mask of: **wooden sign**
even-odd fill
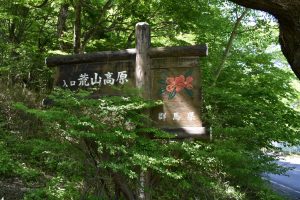
[[[130,49],[118,51],[109,51],[85,54],[62,56],[57,56],[46,58],[46,64],[50,67],[56,67],[55,85],[65,88],[74,89],[96,87],[100,91],[100,96],[115,95],[124,95],[122,88],[139,88],[141,91],[141,96],[147,99],[162,100],[164,105],[151,110],[149,114],[153,121],[153,125],[157,127],[176,134],[178,138],[197,137],[207,137],[205,129],[202,125],[200,108],[201,102],[201,94],[199,57],[207,56],[207,46],[203,45],[172,47],[168,47],[150,48],[150,33],[148,23],[138,23],[136,26],[136,49]]]

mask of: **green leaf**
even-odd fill
[[[193,91],[186,88],[184,88],[185,93],[191,97],[193,96]]]
[[[159,79],[159,83],[162,84],[166,85],[166,80],[161,79],[160,81]]]
[[[168,98],[169,100],[174,98],[176,95],[176,89],[174,89],[170,94],[169,92]]]
[[[161,94],[165,93],[166,89],[167,88],[163,87],[161,89],[160,87],[159,94],[159,95],[163,95]]]

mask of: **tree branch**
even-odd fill
[[[239,5],[243,6],[247,8],[250,8],[267,12],[275,16],[281,16],[286,15],[286,11],[283,6],[279,4],[274,0],[258,0],[228,0]]]
[[[132,191],[127,184],[125,180],[124,181],[121,175],[117,173],[113,173],[113,179],[115,183],[122,193],[123,193],[127,200],[134,200],[135,198],[135,197]]]
[[[107,2],[105,4],[99,12],[100,13],[98,19],[98,23],[96,24],[85,33],[84,36],[82,44],[82,50],[83,50],[89,41],[92,37],[97,31],[99,27],[100,26],[102,21],[101,20],[103,17],[106,11],[110,8],[112,4],[112,0],[107,0]]]
[[[213,83],[212,86],[215,86],[220,75],[225,65],[225,63],[229,54],[229,52],[233,44],[233,42],[237,34],[237,31],[240,24],[242,20],[245,16],[249,10],[250,9],[245,9],[245,11],[240,15],[242,16],[238,17],[235,23],[229,39],[227,44],[219,66],[217,70],[215,78]]]
[[[279,40],[281,47],[283,53],[291,67],[297,77],[300,79],[300,41],[299,37],[300,33],[300,24],[299,20],[300,16],[299,12],[300,10],[300,5],[299,1],[292,0],[286,1],[280,0],[282,1],[276,0],[230,0],[230,1],[238,4],[245,7],[259,10],[267,12],[273,16],[278,19],[280,33]]]

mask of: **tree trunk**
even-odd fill
[[[300,19],[300,1],[292,0],[229,0],[242,6],[267,12],[274,16],[278,20],[280,33],[279,37],[279,41],[281,46],[282,51],[287,60],[295,74],[300,80]]]
[[[237,18],[232,31],[230,35],[230,37],[228,41],[223,55],[219,66],[217,69],[215,78],[213,82],[212,86],[215,86],[220,75],[225,65],[225,63],[229,54],[229,52],[233,44],[233,42],[237,35],[237,31],[240,24],[242,20],[246,15],[248,11],[248,9],[244,9],[246,10],[241,14],[241,16]]]
[[[121,175],[117,173],[113,173],[113,178],[114,182],[118,188],[123,194],[126,199],[127,200],[134,200],[136,199],[132,191],[129,187],[126,182]]]
[[[66,25],[66,23],[68,15],[69,8],[69,4],[65,3],[60,6],[60,9],[57,22],[57,36],[59,40],[62,36],[63,38],[64,31],[66,31],[67,30]],[[63,51],[67,50],[67,46],[66,46],[65,42],[61,41],[60,42],[60,49]]]
[[[75,5],[75,14],[74,31],[74,45],[73,43],[74,48],[74,52],[75,54],[79,54],[81,51],[81,18],[82,4],[82,0],[78,0]]]

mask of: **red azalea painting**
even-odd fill
[[[167,94],[169,99],[171,99],[175,97],[177,93],[183,91],[190,96],[194,95],[193,94],[192,92],[193,86],[193,81],[192,72],[190,69],[185,75],[173,76],[168,76],[164,79],[166,80],[160,80],[160,82],[162,85],[160,92],[162,94]]]

